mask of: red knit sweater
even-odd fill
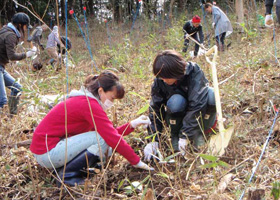
[[[46,134],[47,136],[48,151],[54,148],[61,139],[66,137],[65,116],[67,113],[67,133],[69,137],[90,131],[97,131],[107,144],[114,149],[117,145],[116,151],[122,155],[133,165],[137,164],[140,160],[140,159],[133,150],[122,137],[122,135],[127,135],[133,131],[128,123],[115,129],[112,123],[108,118],[107,115],[96,99],[88,98],[90,103],[90,107],[88,102],[86,96],[76,96],[68,99],[64,102],[62,102],[57,105],[48,113],[35,130],[30,148],[33,153],[40,155],[47,152],[46,143]],[[91,114],[90,109],[92,110],[93,120]],[[96,125],[96,129],[95,130],[94,121]]]

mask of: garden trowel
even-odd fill
[[[213,83],[215,96],[216,108],[218,119],[218,123],[219,133],[215,135],[211,136],[209,144],[209,149],[212,154],[215,155],[221,156],[225,153],[225,149],[228,145],[234,131],[234,127],[232,126],[227,129],[224,128],[222,113],[221,103],[219,91],[217,74],[216,65],[216,61],[218,50],[216,45],[215,45],[205,53],[206,58],[207,62],[211,65],[212,71]],[[208,56],[209,56],[214,53],[212,61],[210,60]]]

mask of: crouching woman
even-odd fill
[[[139,157],[123,138],[123,136],[130,134],[137,126],[150,124],[150,120],[142,116],[115,129],[105,111],[112,106],[114,100],[123,98],[125,93],[124,88],[119,81],[118,77],[110,71],[106,71],[97,76],[90,75],[86,80],[84,86],[79,90],[75,90],[71,91],[67,100],[58,104],[48,113],[35,130],[30,148],[39,164],[44,167],[49,168],[57,168],[58,173],[61,180],[64,175],[64,183],[71,186],[78,184],[83,184],[86,177],[86,169],[93,166],[105,157],[105,153],[111,150],[110,148],[114,149],[123,156],[135,167],[149,170],[153,170],[149,166],[142,162]],[[67,162],[64,173],[64,163]]]

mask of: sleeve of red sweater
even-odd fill
[[[130,123],[127,123],[123,125],[116,128],[119,134],[125,136],[129,134],[133,131],[134,131],[133,127],[132,129]]]
[[[99,104],[95,99],[90,99],[90,103],[92,112],[92,116],[91,114],[88,102],[85,103],[84,114],[84,116],[89,123],[94,127],[94,123],[95,121],[96,129],[94,128],[105,141],[108,145],[114,149],[123,156],[133,165],[137,164],[140,160],[139,156],[137,155],[131,147],[122,137],[118,130],[122,132],[121,133],[125,130],[126,126],[130,125],[126,124],[122,126],[117,129],[114,128],[112,123],[109,119],[107,115]],[[130,130],[128,130],[124,132],[128,134],[131,130],[129,126],[128,128],[126,128]]]

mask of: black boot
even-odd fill
[[[20,97],[18,96],[19,97],[15,96],[9,96],[9,100],[8,103],[11,116],[12,115],[16,115],[18,112],[18,106]]]
[[[182,126],[182,118],[184,117],[174,117],[173,115],[167,114],[165,119],[167,123],[170,128],[171,138],[172,147],[174,151],[174,152],[178,152],[179,150],[178,144],[179,140],[179,133]]]
[[[84,184],[85,179],[87,174],[87,167],[91,167],[94,166],[100,161],[99,156],[94,155],[89,152],[90,151],[85,150],[74,158],[74,159],[67,163],[65,170],[64,177],[64,184],[71,186],[75,186],[75,184],[80,185]],[[64,166],[62,166],[62,167],[58,169],[58,174],[62,181],[63,176]],[[58,187],[61,185],[61,182],[57,180],[56,183]]]

